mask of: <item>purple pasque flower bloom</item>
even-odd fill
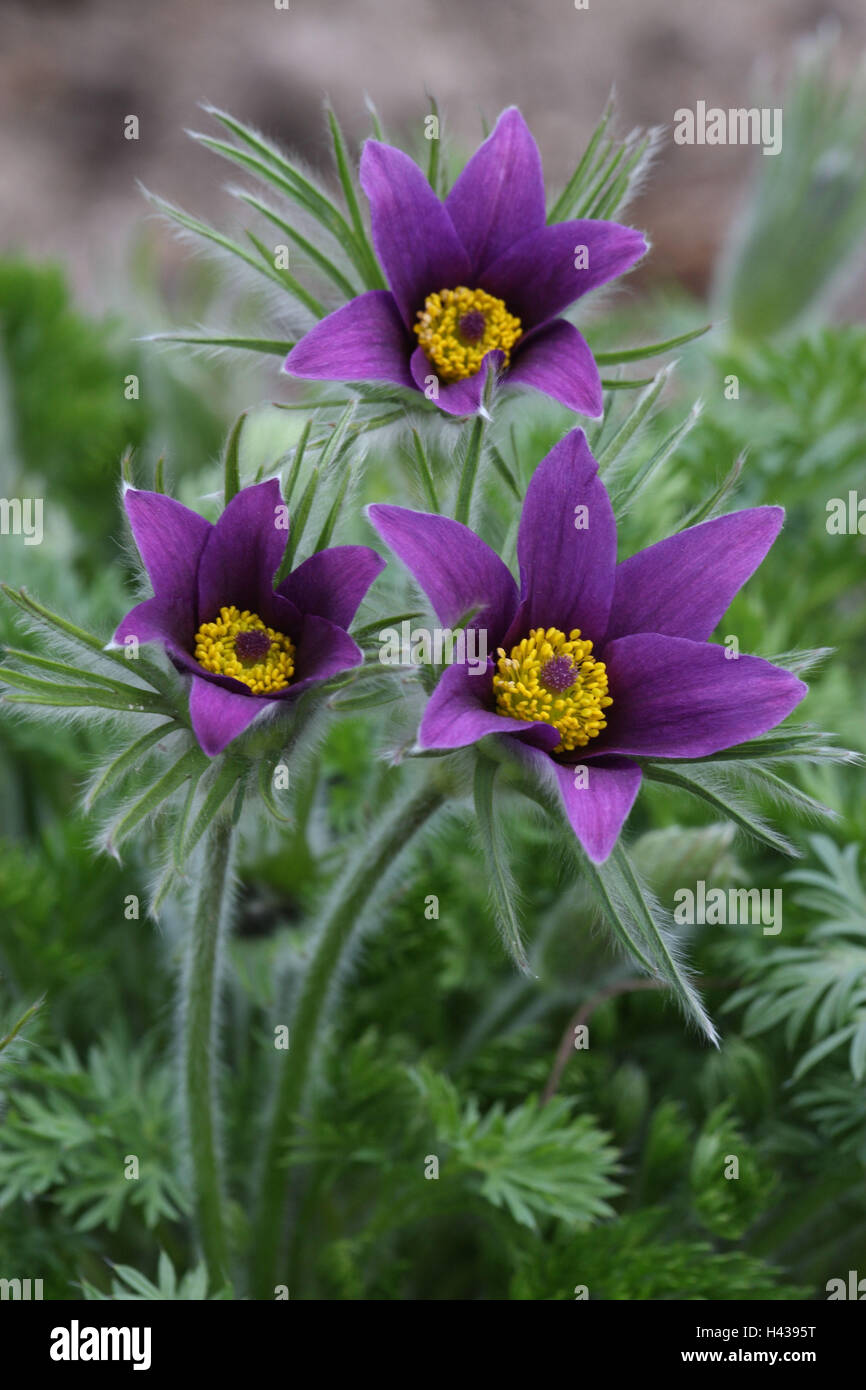
[[[602,410],[602,389],[596,362],[578,329],[558,315],[583,295],[628,270],[645,252],[648,244],[639,232],[609,221],[578,220],[547,225],[542,167],[538,148],[519,110],[509,107],[467,165],[442,203],[419,167],[403,151],[371,139],[365,143],[360,166],[361,183],[370,203],[373,241],[390,288],[363,293],[318,323],[288,354],[284,370],[298,377],[328,380],[383,381],[424,391],[433,376],[438,386],[437,404],[449,415],[467,415],[479,410],[489,364],[502,372],[509,383],[536,388],[579,413],[598,419]]]
[[[449,628],[474,610],[473,625],[487,632],[487,671],[473,676],[467,664],[448,666],[426,706],[417,738],[424,749],[455,749],[492,735],[505,736],[517,756],[560,793],[571,826],[592,861],[601,862],[610,854],[642,782],[638,758],[700,758],[763,734],[786,718],[808,688],[790,673],[749,654],[730,659],[727,648],[707,641],[738,590],[760,564],[781,528],[783,509],[766,505],[724,515],[675,534],[618,564],[616,527],[611,503],[582,430],[573,430],[538,466],[527,491],[518,534],[520,590],[502,560],[470,529],[452,520],[388,505],[372,505],[368,512],[379,534],[415,576],[441,622]]]
[[[217,755],[267,708],[288,706],[309,686],[362,663],[363,653],[346,631],[373,580],[385,566],[382,558],[366,546],[342,546],[316,552],[274,588],[274,578],[282,560],[288,535],[288,520],[277,480],[271,480],[239,491],[214,524],[163,494],[128,488],[124,501],[132,532],[155,594],[130,610],[113,637],[117,645],[134,636],[140,643],[160,642],[177,668],[191,674],[190,715],[195,735],[207,756]]]

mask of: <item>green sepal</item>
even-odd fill
[[[343,273],[337,265],[317,247],[289,223],[259,198],[245,190],[232,190],[237,198],[269,221],[298,246],[316,267],[333,282],[346,300],[357,297],[360,291]]]
[[[179,865],[185,863],[213,822],[226,800],[246,775],[247,765],[236,758],[224,755],[220,760],[213,776],[209,777],[209,783],[202,801],[189,829],[185,828],[189,819],[188,813],[175,838],[179,856]],[[198,791],[200,783],[194,782],[191,794]]]
[[[387,287],[369,241],[359,206],[356,184],[343,134],[332,106],[327,102],[325,109],[332,141],[337,171],[351,222],[358,244],[363,250],[367,267],[365,282],[368,289],[381,289]]]
[[[786,837],[769,825],[759,813],[741,801],[723,784],[720,773],[708,783],[708,764],[703,771],[693,765],[688,771],[676,770],[669,764],[662,766],[652,762],[644,762],[642,766],[645,774],[650,780],[676,787],[708,803],[713,809],[724,817],[733,821],[751,836],[775,850],[792,857],[799,857],[800,852]]]
[[[198,746],[194,745],[187,748],[172,766],[119,816],[109,828],[105,836],[105,848],[116,856],[117,849],[143,820],[158,810],[166,800],[182,787],[189,778],[200,779],[210,762]]]
[[[664,366],[648,384],[646,389],[619,427],[609,442],[598,454],[599,470],[603,477],[622,456],[625,450],[649,418],[658,399],[662,392],[676,363],[671,363]]]
[[[468,526],[473,491],[481,457],[485,423],[484,417],[479,414],[473,420],[465,450],[454,513],[455,520]]]
[[[247,419],[246,411],[239,416],[232,429],[227,442],[224,463],[224,506],[227,506],[240,490],[239,450],[241,435]]]
[[[90,810],[97,799],[134,769],[139,761],[159,741],[177,730],[178,726],[172,720],[155,726],[124,749],[105,767],[99,773],[88,789],[84,801],[85,810]]]
[[[598,366],[619,365],[654,357],[665,353],[705,335],[713,326],[711,322],[699,328],[689,331],[667,340],[634,348],[592,352]]]
[[[243,350],[281,357],[286,357],[295,345],[292,341],[245,337],[236,335],[199,332],[166,331],[151,334],[137,340],[141,342],[151,342],[235,350]]]

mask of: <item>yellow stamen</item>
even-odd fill
[[[240,611],[234,606],[221,607],[218,618],[201,626],[195,636],[194,657],[206,670],[233,678],[248,686],[254,694],[265,695],[284,688],[290,683],[294,670],[295,647],[287,636],[265,625],[258,615],[248,610]],[[244,633],[262,634],[260,638],[243,640]]]
[[[607,726],[603,711],[614,702],[608,694],[608,683],[605,664],[591,657],[593,641],[581,639],[580,629],[573,629],[567,638],[561,630],[537,628],[511,649],[510,656],[501,647],[493,682],[497,711],[512,718],[547,722],[559,731],[562,742],[552,751],[561,752],[584,746]]]
[[[504,366],[508,365],[512,348],[522,334],[521,320],[509,313],[503,301],[480,290],[459,286],[429,295],[414,327],[419,342],[431,364],[443,380],[454,381],[472,376],[480,369],[485,353],[498,348],[504,353]]]

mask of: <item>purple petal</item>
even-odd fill
[[[616,557],[616,527],[611,504],[582,430],[577,429],[565,436],[538,466],[528,488],[519,527],[517,548],[521,579],[521,604],[505,640],[509,646],[535,627],[556,627],[568,634],[574,627],[597,643],[606,629],[613,588]]]
[[[472,267],[450,217],[419,167],[402,151],[374,140],[368,140],[364,146],[360,164],[360,182],[370,202],[373,243],[405,324],[411,328],[427,296],[442,289],[467,284]]]
[[[536,143],[518,109],[512,106],[502,113],[493,131],[468,162],[445,201],[445,207],[472,262],[472,270],[475,275],[518,240],[545,226],[545,197],[541,160]]]
[[[201,557],[198,570],[199,623],[211,621],[223,605],[234,605],[241,611],[248,609],[265,618],[263,611],[273,593],[273,580],[285,550],[288,531],[277,523],[282,519],[282,500],[278,481],[272,480],[248,487],[236,494],[213,527]]]
[[[549,225],[516,243],[485,269],[479,279],[480,287],[502,299],[510,312],[520,317],[525,332],[545,323],[588,292],[624,273],[645,253],[648,244],[639,232],[615,223],[589,220],[581,220]],[[577,268],[578,249],[586,247],[586,268]]]
[[[363,654],[360,648],[342,628],[323,617],[308,613],[303,618],[302,627],[296,643],[295,673],[291,685],[278,698],[286,697],[291,698],[314,682],[324,680],[362,664]]]
[[[617,569],[607,640],[639,632],[653,632],[703,641],[709,637],[739,589],[759,566],[778,534],[784,518],[783,508],[768,506],[740,511],[707,521],[670,537],[625,560]]]
[[[598,369],[589,347],[575,326],[563,319],[556,319],[521,341],[506,378],[508,384],[530,386],[545,393],[570,409],[594,419],[600,418],[603,412],[603,393]]]
[[[369,547],[353,545],[336,547],[314,553],[295,570],[278,586],[277,593],[292,602],[303,613],[317,614],[342,628],[348,628],[373,581],[385,566],[385,560]]]
[[[124,618],[115,631],[113,642],[118,645],[123,645],[128,637],[135,637],[139,643],[157,642],[168,647],[178,646],[184,648],[191,645],[195,629],[195,611],[191,600],[185,596],[186,602],[174,602],[165,598],[151,598],[136,605]]]
[[[240,694],[225,689],[205,677],[194,676],[190,696],[190,715],[194,733],[204,752],[210,757],[216,756],[233,740],[245,731],[256,716],[273,703],[266,698]]]
[[[420,345],[413,353],[410,362],[411,375],[418,389],[426,392],[430,376],[435,377],[437,394],[431,398],[445,413],[456,416],[464,416],[476,413],[481,405],[488,369],[498,371],[504,361],[504,354],[496,348],[485,354],[480,368],[474,375],[454,382],[440,382],[435,368],[429,361]]]
[[[196,577],[199,560],[213,527],[202,517],[171,498],[158,493],[127,488],[123,500],[136,544],[151,581],[156,596],[164,596],[173,602],[181,597],[193,599],[196,591]]]
[[[599,738],[599,752],[662,757],[702,757],[756,737],[779,725],[807,693],[807,686],[790,673],[754,656],[744,655],[730,660],[721,646],[658,634],[636,634],[615,639],[603,651],[613,705],[606,711],[608,728]]]
[[[440,622],[449,628],[474,608],[480,608],[470,626],[487,629],[489,648],[494,649],[517,608],[517,590],[513,577],[503,562],[475,533],[459,522],[437,515],[417,512],[395,506],[375,504],[369,507],[368,514],[372,524],[384,541],[407,567],[429,599]]]
[[[624,758],[609,757],[586,763],[579,783],[575,777],[576,767],[561,763],[535,748],[518,751],[517,756],[551,787],[555,784],[562,799],[569,822],[577,838],[591,860],[596,863],[605,862],[614,846],[639,791],[642,775],[639,765]]]
[[[534,738],[554,748],[560,741],[559,732],[540,722],[518,720],[500,714],[491,708],[492,665],[485,674],[472,674],[467,666],[455,665],[446,669],[426,706],[418,734],[418,742],[423,748],[446,749],[468,746],[489,734],[516,734],[531,732]]]
[[[417,340],[409,335],[390,291],[373,290],[362,294],[322,320],[298,342],[286,359],[283,370],[297,377],[314,379],[355,381],[376,380],[412,387],[413,381],[409,371],[409,357]]]

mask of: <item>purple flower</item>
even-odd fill
[[[541,161],[537,146],[518,109],[509,108],[466,166],[443,204],[420,169],[403,151],[371,139],[365,143],[360,166],[361,184],[370,202],[373,242],[391,289],[367,291],[321,321],[290,351],[284,370],[303,378],[352,381],[375,380],[435,392],[439,408],[454,416],[478,411],[489,365],[503,372],[509,383],[537,388],[579,413],[598,419],[603,407],[598,369],[583,336],[559,314],[583,295],[628,270],[648,249],[642,234],[612,222],[580,220],[547,225]]]
[[[441,622],[449,628],[474,610],[472,624],[488,634],[487,671],[472,675],[467,664],[449,666],[427,704],[418,741],[426,749],[458,749],[491,734],[504,735],[515,753],[561,795],[572,828],[592,861],[602,862],[611,851],[638,792],[642,774],[637,758],[700,758],[762,734],[784,720],[808,689],[790,673],[752,655],[729,656],[728,649],[707,641],[736,593],[761,562],[782,526],[782,508],[751,508],[710,520],[676,534],[617,564],[616,526],[611,504],[581,429],[568,434],[538,466],[527,492],[518,534],[520,590],[502,560],[470,529],[450,519],[377,504],[368,509],[375,528],[421,584]]]
[[[369,587],[385,563],[372,549],[362,546],[337,547],[314,553],[274,589],[274,576],[282,561],[289,525],[277,480],[242,489],[230,502],[215,525],[163,494],[129,489],[124,499],[133,534],[155,595],[130,610],[113,638],[118,645],[133,637],[142,643],[160,642],[178,668],[191,674],[190,713],[193,730],[204,752],[213,757],[240,735],[265,708],[288,705],[309,686],[362,663],[362,652],[346,631]]]

